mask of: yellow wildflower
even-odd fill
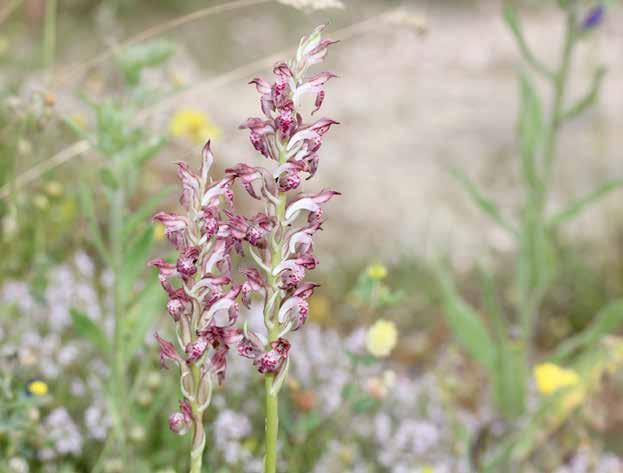
[[[206,114],[196,109],[187,108],[178,111],[174,116],[170,124],[170,130],[173,136],[186,138],[191,140],[196,144],[202,144],[209,139],[216,138],[221,135],[221,130],[215,125],[214,125]]]
[[[397,330],[394,323],[386,320],[380,319],[371,326],[367,333],[365,342],[367,350],[373,355],[377,357],[385,357],[389,355],[396,345],[397,341]]]
[[[579,375],[573,370],[562,368],[559,366],[552,363],[543,363],[534,367],[534,375],[538,390],[545,395],[549,395],[564,387],[577,386],[580,382]]]
[[[381,280],[387,277],[388,272],[386,267],[381,264],[372,264],[367,269],[367,275],[372,279],[377,280]]]
[[[45,396],[48,392],[48,385],[44,381],[38,380],[30,382],[27,386],[27,391],[31,394],[38,396]]]

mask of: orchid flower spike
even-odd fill
[[[177,163],[182,189],[180,203],[184,210],[182,214],[159,212],[152,218],[164,226],[166,236],[177,252],[176,261],[153,260],[149,264],[158,269],[160,281],[168,297],[167,310],[175,327],[178,347],[158,335],[161,365],[174,364],[179,367],[182,398],[180,411],[172,413],[169,422],[172,431],[180,435],[192,428],[193,436],[192,464],[200,459],[205,443],[203,414],[210,401],[213,386],[225,382],[229,353],[250,359],[253,367],[268,380],[269,396],[276,396],[287,374],[291,344],[287,335],[302,328],[309,316],[308,300],[317,284],[305,281],[306,273],[320,264],[313,252],[313,237],[324,221],[324,205],[340,192],[325,189],[315,193],[292,195],[307,180],[316,174],[319,164],[319,152],[325,136],[337,122],[326,117],[307,122],[300,106],[309,95],[313,102],[313,114],[319,111],[325,99],[327,83],[337,76],[329,71],[308,75],[308,69],[323,60],[334,41],[322,38],[322,25],[302,39],[294,59],[274,65],[272,82],[257,77],[251,81],[259,93],[262,116],[248,118],[239,128],[248,130],[251,145],[269,164],[270,168],[242,163],[229,167],[219,180],[209,176],[214,159],[209,141],[203,149],[201,167],[197,172],[184,162]],[[240,323],[240,305],[250,308],[254,297],[262,302],[266,333],[251,331],[246,323]],[[233,189],[237,183],[252,199],[263,202],[264,211],[248,217],[238,212]],[[234,268],[234,255],[251,256]],[[273,461],[267,453],[267,465]]]

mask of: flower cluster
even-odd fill
[[[240,163],[226,170],[222,179],[214,180],[208,175],[214,158],[208,141],[203,150],[201,168],[197,174],[182,162],[177,163],[183,190],[180,202],[185,210],[184,216],[159,211],[153,218],[164,225],[166,237],[179,253],[174,264],[157,258],[149,263],[159,270],[160,280],[168,296],[167,309],[175,325],[180,350],[157,334],[162,365],[169,361],[176,363],[181,371],[182,400],[180,411],[171,415],[170,424],[172,431],[182,433],[193,425],[195,434],[193,448],[202,446],[205,440],[201,420],[210,398],[214,381],[224,382],[229,349],[251,360],[259,373],[274,376],[274,389],[278,390],[287,372],[290,343],[286,337],[289,332],[300,329],[309,315],[308,299],[317,285],[304,280],[306,271],[316,268],[318,261],[313,252],[313,236],[323,224],[322,205],[339,193],[329,189],[311,194],[300,194],[289,199],[287,193],[299,188],[303,177],[312,178],[318,167],[318,153],[325,134],[336,122],[325,117],[306,125],[300,111],[301,100],[307,93],[314,96],[314,113],[318,111],[325,97],[325,84],[336,75],[325,71],[307,78],[305,74],[309,67],[323,60],[332,41],[321,38],[323,27],[319,27],[308,37],[302,38],[295,59],[274,65],[274,83],[257,78],[251,81],[260,93],[263,116],[250,118],[240,127],[249,130],[252,145],[262,155],[275,163],[272,170]],[[240,304],[249,308],[255,294],[263,300],[263,311],[267,334],[250,331],[247,324],[238,324]],[[251,198],[263,202],[263,211],[251,216],[238,214],[234,205],[234,186],[238,182]],[[251,256],[254,264],[234,266],[234,254]]]

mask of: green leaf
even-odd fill
[[[110,168],[104,167],[99,172],[100,177],[104,185],[111,189],[115,190],[119,188],[119,184],[117,180],[112,172]]]
[[[108,252],[105,246],[102,234],[98,225],[97,217],[95,209],[94,201],[91,190],[81,183],[79,186],[79,198],[82,210],[85,216],[92,237],[93,243],[102,259],[105,260],[108,258]]]
[[[561,211],[552,217],[548,225],[553,228],[561,224],[574,219],[578,216],[585,210],[589,208],[607,196],[612,192],[623,187],[623,179],[616,179],[604,183],[599,188],[585,196],[578,199]]]
[[[497,298],[493,275],[485,270],[481,270],[483,277],[483,284],[485,296],[485,307],[492,320],[492,325],[495,343],[495,368],[491,374],[495,400],[501,412],[508,418],[515,418],[522,414],[524,409],[526,388],[525,383],[526,376],[525,357],[525,351],[519,343],[510,339],[508,333],[509,328]]]
[[[513,235],[517,236],[517,231],[512,226],[503,216],[495,202],[484,195],[462,170],[455,168],[450,171],[451,175],[457,180],[466,191],[475,203],[480,209],[497,223]]]
[[[520,21],[515,8],[510,3],[506,2],[503,8],[503,19],[507,25],[511,30],[516,37],[523,37]]]
[[[518,124],[520,151],[522,166],[522,171],[524,178],[529,186],[534,189],[542,186],[541,181],[537,167],[537,155],[544,141],[544,131],[545,129],[541,104],[541,101],[529,77],[524,71],[519,71],[520,97],[520,110]]]
[[[125,108],[109,100],[107,100],[95,105],[97,129],[97,148],[108,158],[114,156],[124,148],[132,137],[133,129],[129,126],[133,111],[127,107]]]
[[[145,270],[148,258],[152,248],[154,239],[153,240],[154,231],[153,227],[149,225],[140,236],[130,247],[127,251],[125,256],[120,279],[120,287],[124,294],[129,296],[134,286],[139,275]]]
[[[595,71],[590,88],[586,95],[577,102],[568,110],[560,116],[560,121],[567,121],[573,119],[592,106],[597,100],[599,96],[604,77],[606,73],[606,68],[602,66]]]
[[[365,397],[357,400],[353,404],[353,410],[358,413],[364,413],[369,411],[379,406],[379,401],[375,399],[369,397]]]
[[[274,379],[269,392],[271,396],[277,396],[284,382],[287,377],[289,369],[290,359],[286,358],[285,364],[280,370],[276,377]]]
[[[322,418],[317,411],[310,411],[299,418],[296,423],[295,428],[297,432],[307,433],[313,430],[319,426],[322,422]]]
[[[554,75],[551,70],[546,67],[543,63],[538,60],[531,50],[526,41],[524,36],[519,18],[515,9],[509,1],[506,1],[503,10],[503,18],[512,33],[525,61],[533,67],[538,72],[549,79],[553,79]]]
[[[522,221],[519,255],[518,278],[520,290],[520,299],[522,303],[522,323],[525,330],[532,325],[532,319],[538,311],[536,306],[553,280],[557,269],[557,258],[553,243],[540,214],[538,198],[532,196]]]
[[[175,45],[169,41],[161,40],[156,40],[151,42],[134,45],[127,48],[121,55],[119,59],[119,63],[124,74],[126,81],[131,85],[136,85],[139,83],[142,70],[148,67],[153,67],[161,64],[172,56],[175,52]]]
[[[584,330],[581,333],[567,339],[561,343],[550,357],[551,361],[555,363],[560,363],[564,362],[584,348],[594,346],[598,343],[601,338],[607,335],[615,333],[623,323],[623,300],[620,299],[612,302],[602,309],[596,316],[593,322]]]
[[[102,354],[108,356],[110,353],[110,346],[106,336],[98,325],[84,313],[76,309],[71,308],[70,313],[76,332],[81,336],[88,340],[100,350]]]
[[[502,342],[497,344],[496,355],[496,368],[493,373],[494,394],[499,407],[503,414],[508,418],[515,418],[519,416],[523,413],[525,407],[526,379],[525,351],[519,342],[504,338]]]
[[[352,383],[348,383],[343,387],[341,395],[343,399],[348,401],[352,401],[353,399],[359,395],[359,389],[356,384]]]
[[[378,363],[378,359],[372,355],[367,353],[363,354],[359,354],[348,351],[346,351],[346,354],[351,361],[354,366],[360,365],[367,366],[371,366]]]
[[[495,347],[487,328],[476,311],[458,294],[450,277],[444,269],[438,266],[436,270],[441,289],[442,300],[444,307],[443,314],[449,327],[458,341],[473,358],[491,372],[495,367]]]
[[[128,218],[123,230],[123,238],[127,240],[139,227],[143,223],[147,222],[149,217],[153,214],[156,208],[165,198],[171,194],[174,188],[173,186],[168,186],[149,198],[141,207],[132,213],[132,215]]]
[[[141,167],[146,161],[155,157],[165,144],[167,141],[165,137],[155,137],[150,139],[142,140],[137,144],[129,148],[122,153],[122,170],[132,168],[136,169]]]
[[[166,301],[165,293],[159,283],[155,274],[146,279],[146,286],[136,299],[129,309],[123,321],[123,333],[124,341],[125,359],[131,358],[143,344],[148,331],[153,327],[154,321],[159,315],[165,313]]]

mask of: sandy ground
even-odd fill
[[[338,259],[376,257],[390,260],[409,254],[428,256],[440,249],[449,250],[457,267],[464,268],[492,251],[511,252],[515,245],[493,224],[477,212],[448,173],[449,167],[461,167],[499,201],[504,211],[515,217],[522,199],[517,168],[515,126],[518,105],[516,71],[522,60],[501,19],[499,2],[406,2],[406,22],[388,21],[380,16],[398,3],[378,1],[360,2],[351,0],[347,10],[318,13],[310,16],[279,5],[262,6],[185,26],[169,35],[182,47],[174,62],[175,72],[189,81],[190,89],[158,107],[156,123],[187,104],[204,109],[225,132],[214,148],[222,168],[238,160],[257,162],[245,134],[235,128],[247,116],[259,114],[256,92],[244,82],[257,74],[268,76],[268,63],[227,76],[227,71],[296,43],[295,39],[326,18],[333,18],[328,29],[346,36],[331,52],[327,66],[342,77],[329,84],[323,113],[342,122],[326,137],[318,179],[308,189],[326,186],[341,190],[345,196],[329,205],[326,231],[321,235],[320,252]],[[621,154],[623,115],[623,30],[617,28],[623,16],[612,12],[601,32],[586,39],[575,59],[575,74],[570,94],[577,98],[586,88],[592,70],[601,62],[609,68],[601,100],[589,113],[569,125],[562,136],[552,208],[560,208],[567,200],[593,190],[602,180],[622,176]],[[623,222],[622,191],[614,194],[568,229],[569,238],[598,243],[600,257],[616,249],[615,233]],[[531,45],[546,62],[555,60],[560,44],[562,19],[550,10],[528,11],[524,19]],[[378,18],[350,31],[341,28],[372,18]],[[414,25],[425,23],[429,32],[420,35]],[[546,104],[551,91],[542,83],[542,95]],[[165,170],[172,159],[167,157],[160,162]],[[74,43],[70,51],[80,50]]]

